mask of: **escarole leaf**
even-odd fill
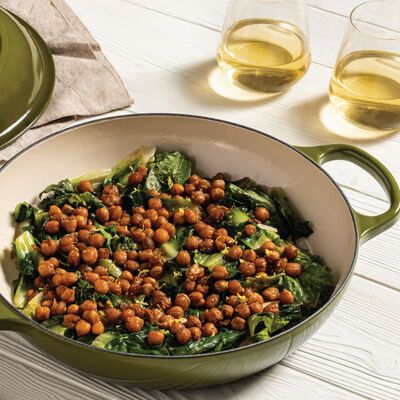
[[[205,267],[211,272],[216,265],[221,265],[225,266],[229,274],[228,279],[231,279],[239,273],[238,265],[239,267],[239,261],[227,261],[224,257],[224,253],[219,253],[207,254],[199,252],[194,255],[193,260],[195,263]]]
[[[258,313],[260,314],[255,314],[249,317],[248,322],[250,337],[257,340],[268,340],[273,333],[281,329],[287,325],[289,321],[281,317],[277,314],[271,313]]]
[[[106,332],[97,336],[91,344],[93,346],[99,348],[106,348],[107,344],[111,342],[116,337],[116,333],[109,331],[110,332]]]
[[[33,218],[35,211],[35,207],[34,207],[30,204],[27,202],[22,202],[16,205],[14,212],[14,218],[16,222],[21,222],[26,220],[30,220]]]
[[[190,228],[185,228],[181,227],[177,228],[175,236],[173,237],[167,242],[161,245],[161,249],[163,250],[165,260],[169,261],[175,258],[180,250],[182,250],[183,246],[187,239],[191,234],[193,230]]]
[[[298,280],[293,278],[286,275],[283,275],[280,283],[278,284],[283,288],[289,290],[294,296],[296,304],[297,303],[301,303],[303,302],[305,297],[303,289],[301,285]]]
[[[265,242],[271,240],[269,235],[267,231],[263,230],[258,230],[252,235],[247,237],[243,236],[241,236],[238,240],[246,246],[251,249],[256,250],[260,249]]]
[[[84,180],[91,182],[93,186],[102,184],[107,176],[111,173],[111,169],[109,168],[104,168],[106,169],[102,169],[91,171],[85,174],[75,178],[71,179],[71,183],[74,189],[77,190],[78,183]]]
[[[149,165],[150,172],[147,180],[152,180],[145,184],[159,190],[160,187],[166,188],[170,188],[174,182],[184,184],[191,174],[191,161],[186,158],[183,154],[177,151],[172,152],[164,152],[156,154],[154,162]]]
[[[237,227],[246,222],[250,219],[248,215],[238,207],[235,207],[230,210],[225,216],[225,220],[227,224],[227,225]]]
[[[140,166],[145,165],[153,159],[156,149],[155,147],[147,148],[149,147],[140,147],[136,149],[125,158],[116,164],[109,174],[108,174],[104,180],[104,184],[106,185],[114,183],[119,183],[122,185],[126,185],[129,174]]]
[[[310,226],[309,222],[304,220],[296,209],[290,202],[286,196],[284,190],[281,188],[271,188],[268,192],[270,196],[273,200],[277,206],[278,213],[283,221],[286,230],[291,237],[295,240],[302,237],[306,237],[310,236],[313,232]]]
[[[35,316],[35,311],[37,307],[41,305],[44,296],[43,292],[40,292],[30,300],[27,304],[25,308],[23,308],[22,313],[29,317],[33,319]]]
[[[24,277],[32,280],[36,276],[37,272],[38,260],[37,248],[35,243],[35,239],[31,232],[25,230],[22,234],[17,237],[15,241],[15,245],[16,259],[22,275]]]
[[[309,255],[305,252],[301,251],[295,261],[301,263],[302,267],[302,272],[297,279],[303,290],[303,301],[305,305],[311,308],[315,308],[326,301],[332,293],[335,287],[335,282],[329,268],[318,261],[318,258]]]
[[[198,206],[192,203],[191,200],[183,198],[168,198],[166,197],[161,199],[162,201],[163,206],[169,211],[176,211],[180,209],[184,209],[188,208],[198,213],[200,212]]]
[[[261,291],[266,288],[271,286],[275,286],[279,285],[282,280],[282,279],[285,274],[281,273],[283,274],[279,274],[270,276],[266,276],[252,277],[248,278],[243,282],[243,286],[252,288],[257,292]]]
[[[55,184],[48,185],[39,195],[39,198],[42,199],[39,204],[39,208],[48,209],[52,203],[58,206],[61,206],[66,203],[68,198],[75,193],[74,187],[69,179],[64,179]]]
[[[13,300],[13,304],[16,308],[21,309],[25,308],[28,302],[27,298],[27,294],[28,290],[33,288],[33,284],[29,281],[21,274],[18,279],[16,283],[14,293]]]
[[[122,270],[113,262],[109,259],[101,259],[98,264],[106,268],[109,274],[115,278],[119,278],[122,273]]]
[[[266,194],[262,192],[249,189],[244,189],[238,186],[231,182],[228,186],[228,195],[230,199],[232,199],[235,204],[239,206],[243,206],[253,208],[257,206],[262,206],[266,208],[271,212],[275,213],[276,209],[275,205],[272,199]]]

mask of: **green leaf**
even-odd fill
[[[268,234],[265,230],[257,230],[253,235],[249,236],[240,236],[239,241],[249,248],[255,250],[256,250],[260,249],[265,242],[271,240]]]
[[[97,263],[101,266],[105,267],[110,275],[118,279],[122,273],[122,270],[113,262],[109,259],[102,259]]]
[[[286,289],[290,291],[294,296],[296,304],[297,303],[302,303],[304,300],[304,294],[303,289],[301,285],[297,279],[290,277],[286,275],[283,275],[282,278],[280,285],[281,286]]]
[[[254,314],[248,318],[248,324],[250,337],[259,340],[268,340],[273,333],[281,329],[286,326],[290,322],[285,319],[281,318],[278,314],[270,313],[260,313],[258,314]]]
[[[21,274],[20,275],[17,281],[15,288],[13,300],[13,304],[16,308],[21,309],[25,308],[28,302],[27,295],[27,291],[33,288],[33,284],[29,281]]]
[[[165,260],[169,261],[175,258],[180,250],[182,250],[183,246],[187,239],[191,234],[193,230],[192,228],[188,228],[178,227],[175,236],[173,237],[167,242],[161,245],[161,249],[163,250]]]
[[[22,313],[32,319],[35,317],[35,311],[37,307],[41,305],[44,296],[43,292],[40,292],[30,300],[22,311]]]
[[[34,215],[35,209],[33,206],[26,202],[22,202],[16,205],[14,212],[14,217],[16,222],[21,222],[25,220],[31,220]]]
[[[36,246],[35,239],[31,232],[25,231],[15,239],[15,243],[16,259],[20,269],[22,276],[29,279],[33,279],[37,275],[38,259],[38,255],[36,250]]]
[[[188,208],[198,213],[200,212],[200,211],[197,205],[193,204],[189,199],[179,198],[162,198],[162,203],[165,208],[169,211],[176,211],[180,209],[184,209]]]
[[[116,333],[112,332],[113,331],[109,331],[102,334],[98,335],[95,339],[91,344],[93,346],[99,348],[106,348],[107,345],[116,337]]]
[[[177,151],[172,152],[165,152],[156,154],[154,163],[150,164],[148,168],[153,171],[158,183],[164,187],[169,188],[172,186],[172,183],[185,183],[191,174],[191,162],[181,153]]]
[[[276,208],[274,203],[272,199],[266,194],[260,191],[256,191],[251,189],[244,189],[232,183],[228,184],[228,195],[234,202],[238,206],[242,206],[249,207],[253,208],[257,206],[262,206],[266,208],[271,212],[276,212]]]
[[[74,190],[77,190],[77,187],[80,182],[84,180],[91,182],[93,186],[99,185],[103,183],[104,179],[111,173],[111,169],[110,168],[106,168],[104,169],[100,169],[92,171],[78,177],[71,179],[71,182],[74,188]]]
[[[275,286],[279,286],[282,281],[282,277],[286,275],[282,273],[283,274],[279,274],[270,276],[252,277],[248,278],[243,282],[243,286],[246,287],[250,287],[254,289],[255,291],[259,292],[268,287]]]
[[[236,227],[241,225],[249,220],[249,216],[239,208],[235,207],[230,210],[225,216],[225,220],[228,225]]]
[[[127,179],[130,173],[135,170],[142,165],[146,165],[154,156],[156,150],[154,147],[150,148],[143,147],[139,147],[122,160],[115,166],[104,180],[104,184],[106,185],[114,183],[119,183],[124,186],[127,184]]]

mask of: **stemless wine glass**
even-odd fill
[[[308,29],[305,5],[302,0],[230,0],[225,19],[221,41],[218,48],[217,60],[221,69],[232,83],[248,90],[267,93],[277,93],[285,91],[304,76],[311,62],[311,58],[308,43]]]
[[[365,129],[365,138],[375,137],[394,132],[400,128],[400,2],[396,0],[373,0],[361,4],[352,11],[348,28],[344,37],[330,84],[329,95],[332,103],[346,119]],[[362,139],[363,132],[361,129],[358,133],[358,138]]]

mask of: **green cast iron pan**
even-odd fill
[[[0,198],[0,249],[9,249],[14,233],[11,216],[15,204],[23,200],[33,201],[35,195],[47,185],[64,178],[78,176],[87,171],[111,166],[128,152],[140,145],[153,146],[166,150],[179,149],[195,160],[197,170],[210,176],[219,171],[229,172],[234,179],[248,175],[263,185],[283,187],[300,212],[312,223],[314,231],[308,241],[315,253],[321,255],[332,269],[338,283],[330,301],[317,312],[295,327],[266,341],[231,350],[203,355],[166,357],[117,353],[91,347],[51,333],[23,315],[12,306],[12,281],[18,274],[7,250],[0,257],[0,329],[18,331],[27,336],[30,341],[44,351],[71,366],[91,374],[115,381],[132,383],[143,388],[185,388],[221,384],[253,374],[278,362],[297,348],[322,325],[336,306],[346,289],[356,261],[359,245],[393,225],[399,216],[400,206],[399,188],[390,172],[377,160],[364,151],[352,146],[339,144],[314,147],[293,147],[261,132],[235,124],[213,119],[184,115],[160,114],[145,114],[105,119],[64,130],[31,146],[9,161],[0,171],[0,188],[8,188],[7,195]],[[374,176],[386,191],[390,200],[390,209],[379,216],[364,216],[354,211],[337,185],[319,165],[331,159],[344,159],[357,164]]]
[[[15,139],[33,124],[40,116],[50,101],[53,91],[55,79],[55,72],[53,60],[49,50],[43,40],[35,30],[22,20],[0,6],[0,149]]]

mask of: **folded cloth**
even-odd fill
[[[79,117],[97,115],[128,106],[133,103],[119,76],[101,51],[100,46],[64,0],[0,0],[0,5],[19,16],[30,24],[43,38],[47,44],[53,56],[56,70],[56,79],[53,97],[47,109],[32,128],[7,147],[0,151],[0,160],[7,160],[24,148],[42,138],[67,125]]]

